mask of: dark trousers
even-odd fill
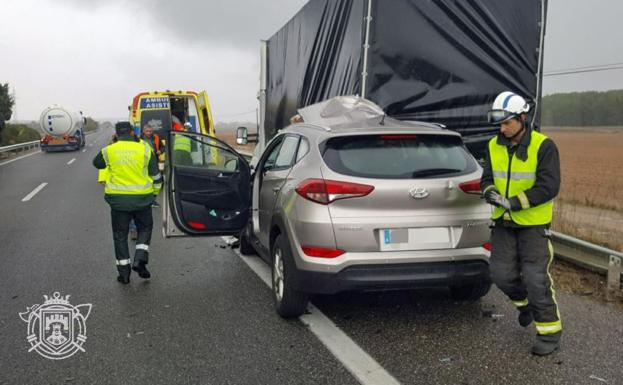
[[[130,222],[133,218],[137,228],[137,236],[134,259],[134,264],[137,265],[141,263],[147,264],[153,224],[152,210],[150,205],[142,209],[134,211],[122,211],[111,209],[111,217],[115,254],[118,270],[120,274],[129,274],[131,261],[128,246],[128,235]]]
[[[558,334],[562,328],[554,291],[552,278],[549,272],[549,268],[553,258],[553,248],[550,240],[549,231],[543,226],[519,228],[507,227],[496,225],[492,230],[492,245],[490,267],[492,281],[509,297],[520,310],[527,309],[532,311],[538,335]]]

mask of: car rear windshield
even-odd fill
[[[344,175],[369,178],[392,179],[405,179],[436,178],[461,175],[473,172],[478,168],[476,162],[466,149],[460,137],[445,135],[417,135],[390,134],[384,135],[343,136],[332,138],[323,143],[320,148],[324,161],[331,170]]]

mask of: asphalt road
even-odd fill
[[[300,320],[286,321],[274,314],[269,290],[262,280],[219,238],[163,239],[160,232],[160,213],[155,211],[155,228],[151,250],[152,280],[144,281],[134,275],[130,286],[117,284],[108,210],[91,161],[97,150],[104,145],[110,132],[89,135],[87,152],[36,154],[0,167],[0,373],[1,384],[357,384],[356,378]],[[423,291],[345,294],[314,298],[314,304],[398,381],[407,384],[623,384],[623,313],[615,308],[572,295],[558,294],[565,329],[561,352],[542,359],[529,354],[534,331],[517,326],[515,310],[496,288],[481,301],[473,303],[453,303],[444,291]],[[87,303],[94,305],[88,318],[85,351],[55,362],[28,351],[27,324],[17,315],[57,291],[70,297],[72,305]],[[43,183],[48,183],[28,201],[21,200]]]

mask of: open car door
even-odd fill
[[[227,144],[213,137],[196,133],[172,131],[168,134],[163,205],[163,233],[165,237],[180,236],[195,236],[204,235],[209,236],[232,235],[238,234],[246,225],[249,218],[250,206],[250,167],[246,160]]]
[[[198,96],[198,106],[200,117],[200,119],[203,123],[203,128],[207,134],[211,135],[215,135],[214,124],[210,107],[208,96],[206,91],[201,91]]]

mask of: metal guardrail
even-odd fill
[[[558,232],[552,232],[555,255],[561,259],[565,260],[598,273],[607,275],[607,295],[611,300],[617,295],[621,295],[621,277],[623,273],[623,253],[587,242]]]
[[[37,140],[35,141],[22,143],[6,146],[4,146],[0,147],[0,153],[3,153],[11,151],[16,152],[21,151],[25,151],[30,149],[35,148],[40,146],[40,142],[41,141]]]

